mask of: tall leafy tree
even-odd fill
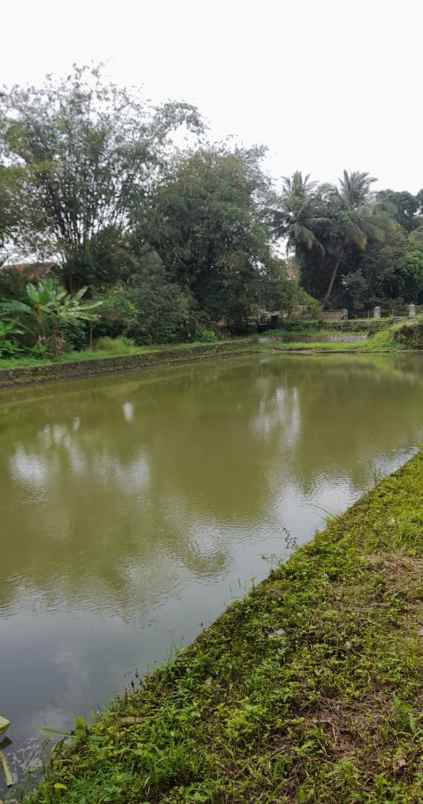
[[[8,259],[13,251],[14,245],[18,236],[20,223],[19,187],[22,176],[20,170],[9,165],[4,164],[0,164],[0,266]]]
[[[152,195],[147,216],[137,221],[137,235],[142,243],[148,242],[158,253],[169,277],[190,292],[199,305],[212,318],[226,317],[237,327],[244,323],[257,299],[257,277],[264,272],[271,259],[270,244],[270,230],[266,221],[266,203],[269,184],[261,168],[262,149],[230,149],[224,146],[210,146],[201,148],[175,161],[168,175]]]
[[[382,205],[393,219],[403,227],[406,231],[411,232],[423,223],[423,191],[415,195],[405,191],[395,191],[389,189],[378,192],[377,197],[378,202]]]
[[[66,284],[71,289],[81,285],[85,269],[95,266],[97,248],[126,230],[131,209],[140,203],[150,189],[167,154],[172,133],[182,125],[196,132],[202,127],[199,114],[193,106],[183,103],[168,103],[154,109],[137,94],[104,81],[101,70],[75,66],[71,74],[61,81],[49,77],[42,87],[14,87],[0,95],[0,138],[3,154],[8,163],[25,168],[25,184],[23,196],[25,228],[22,232],[30,249],[58,254],[63,263]]]

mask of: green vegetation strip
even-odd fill
[[[26,800],[34,804],[53,802],[136,804],[159,802],[417,802],[423,801],[423,457],[420,453],[401,470],[384,480],[340,518],[332,518],[327,528],[242,600],[232,605],[220,619],[168,665],[147,677],[140,688],[120,699],[90,727],[78,721],[72,745],[55,752],[42,785]]]
[[[412,351],[423,349],[423,320],[420,316],[414,320],[397,323],[373,332],[369,331],[368,337],[364,340],[350,341],[319,341],[319,334],[326,334],[323,330],[316,332],[316,341],[301,340],[301,336],[306,335],[306,331],[298,332],[298,340],[293,341],[284,340],[286,333],[281,332],[275,334],[270,343],[275,351],[294,352],[304,352],[308,351],[321,352],[354,352],[358,353]]]
[[[134,347],[124,352],[102,352],[98,351],[67,354],[55,360],[0,360],[0,386],[23,385],[60,379],[77,378],[99,374],[104,374],[176,362],[188,362],[206,357],[221,356],[234,356],[252,353],[259,351],[257,339],[241,338],[211,343],[187,343],[172,345],[144,347]]]

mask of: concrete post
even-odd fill
[[[408,312],[409,318],[415,318],[416,316],[416,305],[412,303],[413,304],[409,304],[408,308]]]
[[[374,309],[374,318],[376,319],[380,319],[381,317],[381,308],[380,306],[376,306]]]

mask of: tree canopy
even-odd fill
[[[31,292],[67,301],[55,307],[56,323],[65,339],[65,307],[81,310],[80,290],[87,286],[83,307],[88,312],[87,304],[101,302],[89,334],[132,337],[139,343],[193,338],[222,322],[232,332],[244,331],[263,314],[286,315],[296,307],[314,303],[322,307],[345,306],[358,315],[374,304],[423,302],[423,193],[375,189],[375,180],[369,172],[345,170],[336,184],[317,181],[299,171],[277,183],[263,170],[265,147],[209,142],[199,109],[189,103],[176,101],[154,106],[138,91],[107,83],[100,68],[75,67],[64,79],[49,76],[41,86],[5,88],[0,94],[0,266],[0,300],[21,310],[20,322],[3,321],[4,331],[27,326],[22,304],[28,306]],[[54,285],[43,285],[45,278],[24,268],[27,257],[39,264],[47,259],[57,265],[50,278]],[[83,315],[76,315],[72,341],[83,345],[88,337]],[[19,271],[7,267],[13,254],[19,256]],[[300,276],[287,269],[294,258]]]
[[[23,245],[28,244],[35,251],[51,255],[59,254],[63,262],[65,281],[71,288],[82,270],[100,261],[103,242],[126,231],[131,211],[143,203],[166,159],[171,135],[183,125],[193,132],[201,132],[202,124],[197,108],[185,103],[166,103],[154,109],[139,94],[103,81],[101,70],[75,66],[73,72],[64,79],[49,78],[42,87],[14,88],[0,95],[0,117],[1,151],[7,164],[23,168],[20,199],[21,215],[20,239]]]

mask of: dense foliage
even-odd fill
[[[0,290],[3,349],[56,353],[69,348],[82,348],[100,337],[130,338],[140,344],[211,338],[222,332],[243,333],[262,320],[269,321],[321,308],[345,306],[358,316],[376,304],[392,307],[407,302],[423,303],[423,193],[373,191],[374,178],[363,172],[344,173],[337,186],[317,183],[297,172],[277,189],[261,168],[265,149],[207,142],[204,124],[196,107],[173,101],[154,108],[140,94],[105,82],[100,69],[76,68],[61,81],[50,77],[42,87],[13,87],[0,93]],[[60,305],[50,303],[44,325],[30,328],[31,293],[63,300]],[[82,311],[71,323],[63,319],[64,306]]]
[[[366,173],[345,171],[337,186],[314,183],[298,172],[290,179],[284,179],[282,193],[274,199],[273,214],[275,231],[287,240],[288,246],[293,249],[301,271],[302,282],[307,291],[322,301],[323,306],[347,307],[353,313],[365,312],[375,305],[390,306],[391,301],[420,303],[423,299],[423,190],[414,196],[409,193],[389,191],[372,193],[372,185],[375,180]]]

